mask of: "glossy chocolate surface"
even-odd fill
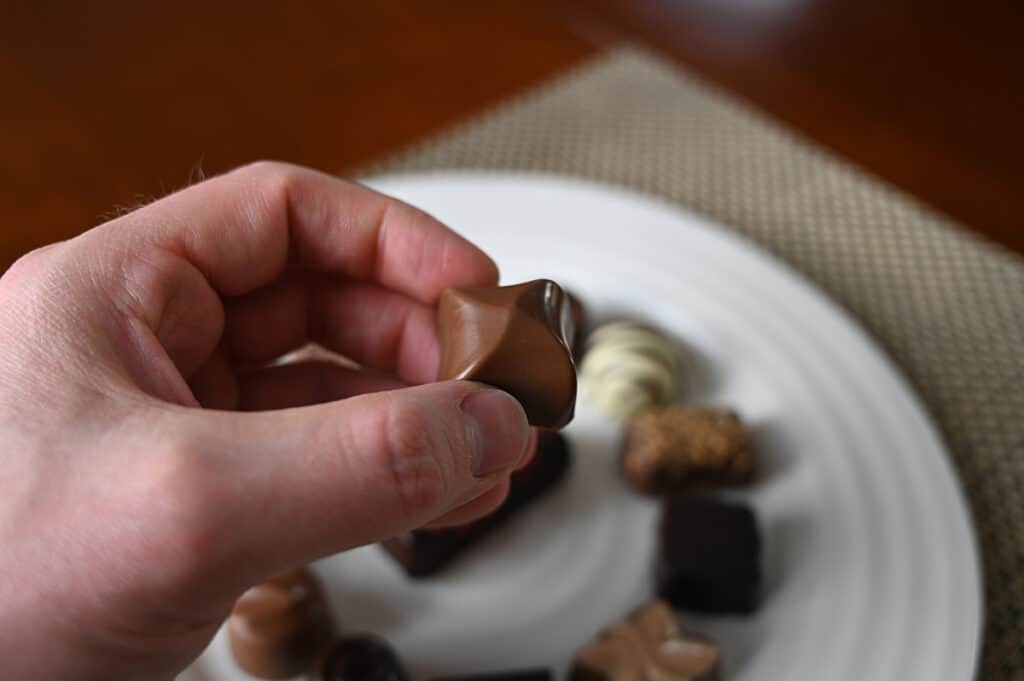
[[[227,625],[231,650],[238,665],[249,674],[262,678],[273,679],[287,678],[305,672],[331,638],[333,628],[323,591],[317,579],[309,570],[299,568],[287,571],[246,591],[238,600],[228,619]]]
[[[421,577],[436,573],[521,509],[551,489],[565,476],[570,464],[570,454],[567,441],[559,432],[544,431],[539,434],[536,457],[525,468],[512,474],[509,493],[505,503],[491,514],[465,526],[432,530],[427,529],[412,531],[386,541],[381,544],[410,576]]]
[[[548,280],[536,280],[512,286],[466,289],[449,288],[443,292],[438,307],[438,328],[442,349],[440,380],[462,379],[479,381],[503,389],[520,401],[532,426],[561,429],[573,418],[576,395],[576,372],[571,350],[575,336],[572,306],[568,297],[557,284]]]
[[[712,681],[718,677],[719,653],[717,646],[709,640],[682,632],[674,612],[667,602],[658,600],[641,607],[625,620],[611,624],[601,634],[596,641],[580,650],[575,659],[570,677],[570,681]]]
[[[698,497],[680,495],[667,498],[663,504],[659,533],[659,554],[657,566],[657,594],[681,609],[715,613],[750,613],[758,606],[761,573],[760,568],[760,539],[754,514],[748,506]]]
[[[323,657],[311,676],[314,681],[408,681],[408,677],[396,653],[386,641],[374,635],[346,636],[337,640]]]

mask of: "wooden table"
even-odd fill
[[[376,0],[372,2],[240,3],[9,3],[0,13],[0,106],[4,126],[0,157],[0,268],[39,244],[71,236],[121,209],[250,160],[271,157],[340,173],[410,143],[625,39],[646,43],[823,144],[991,238],[1024,252],[1024,4],[1013,0],[931,2],[927,0],[505,0]]]

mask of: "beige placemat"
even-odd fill
[[[982,679],[1024,680],[1024,260],[973,237],[921,205],[782,128],[649,52],[630,47],[617,49],[440,136],[365,170],[371,172],[466,168],[561,172],[611,182],[666,197],[717,219],[796,266],[853,313],[882,342],[916,386],[943,429],[972,504],[983,548],[987,589],[987,619]]]

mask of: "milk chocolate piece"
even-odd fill
[[[657,565],[657,594],[681,609],[715,613],[749,613],[757,608],[760,582],[760,540],[754,515],[751,509],[743,505],[726,503],[698,497],[676,496],[664,500],[660,525],[660,552]]]
[[[663,493],[691,486],[736,484],[750,482],[754,466],[751,436],[736,414],[726,410],[675,405],[663,408],[652,408],[638,414],[629,423],[622,451],[623,472],[634,487],[643,493]]]
[[[718,647],[710,640],[683,633],[672,609],[665,601],[656,600],[640,608],[624,621],[615,623],[606,628],[595,642],[581,649],[575,658],[569,681],[715,681],[720,663]]]
[[[336,641],[316,665],[311,676],[312,681],[408,681],[408,677],[397,655],[386,641],[374,635],[345,636]]]
[[[503,671],[442,677],[435,678],[431,681],[555,681],[551,669],[543,668],[527,668],[529,669]]]
[[[557,431],[543,431],[539,434],[536,457],[523,469],[512,474],[509,493],[505,502],[492,514],[464,526],[432,530],[426,529],[412,531],[386,541],[382,545],[410,576],[421,577],[436,573],[503,522],[552,488],[565,476],[571,461],[567,441]]]
[[[287,678],[305,672],[331,638],[333,628],[323,591],[316,577],[306,569],[299,568],[287,571],[246,591],[237,601],[227,623],[230,646],[235,660],[242,669],[253,676],[269,679]]]
[[[587,316],[586,309],[581,300],[570,292],[566,291],[566,295],[568,299],[573,328],[573,335],[570,345],[574,359],[581,357],[583,348],[583,342],[585,335]]]
[[[438,328],[442,350],[440,380],[462,379],[479,381],[503,389],[521,402],[531,425],[548,428],[562,428],[573,418],[576,394],[576,373],[571,351],[575,335],[570,301],[560,287],[550,280],[536,280],[512,286],[465,289],[448,288],[441,294],[438,310]]]

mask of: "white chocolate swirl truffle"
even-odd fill
[[[679,390],[679,380],[683,357],[673,342],[648,327],[626,322],[614,322],[602,326],[593,331],[588,338],[580,370],[580,380],[587,397],[606,413],[615,418],[625,420],[647,407],[666,404],[674,400]]]

